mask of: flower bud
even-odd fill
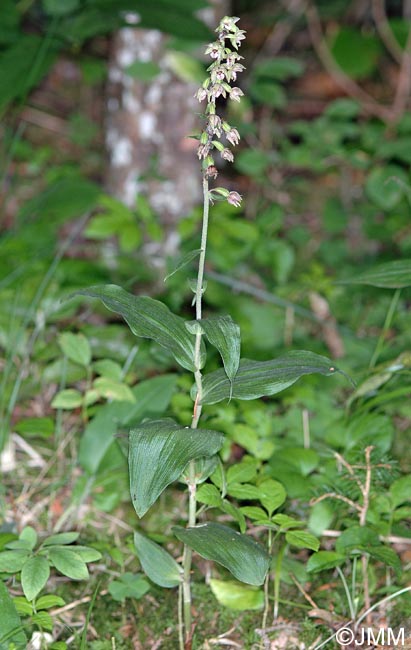
[[[207,97],[208,95],[207,91],[203,88],[201,86],[194,95],[195,98],[200,102],[204,101]]]
[[[210,146],[207,142],[206,144],[201,144],[198,146],[197,153],[199,159],[206,158],[208,155],[210,150]]]
[[[234,146],[238,144],[240,140],[240,136],[238,130],[234,128],[231,128],[230,130],[225,133],[226,138],[228,142]]]
[[[231,88],[230,97],[232,100],[240,102],[240,98],[244,95],[243,91],[240,88],[236,87]]]
[[[228,193],[227,202],[236,207],[240,207],[242,199],[242,197],[239,193],[235,191],[232,191]]]
[[[226,148],[224,148],[221,152],[221,157],[225,160],[232,162],[234,161],[234,157],[233,154],[230,149]]]
[[[217,168],[213,165],[209,165],[206,170],[205,173],[206,178],[211,178],[215,180],[217,178],[218,174],[218,172]]]

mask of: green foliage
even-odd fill
[[[231,528],[221,524],[211,522],[191,528],[174,527],[173,531],[178,538],[206,559],[215,561],[226,568],[239,580],[248,584],[258,586],[263,584],[269,566],[269,558],[263,547],[251,538],[236,531]]]
[[[205,404],[213,404],[230,397],[248,400],[275,394],[295,383],[301,376],[313,373],[328,375],[333,375],[337,371],[329,359],[310,352],[300,351],[293,351],[282,357],[273,360],[263,362],[244,360],[240,363],[239,369],[231,385],[224,372],[220,370],[215,371],[205,376],[204,381],[204,387],[201,402]]]
[[[180,477],[189,461],[207,456],[212,456],[218,452],[223,443],[223,434],[214,431],[198,429],[188,429],[180,426],[170,419],[164,419],[141,424],[140,426],[131,430],[129,437],[129,455],[130,491],[134,507],[139,517],[142,517],[158,498],[165,488]]]
[[[74,580],[83,580],[88,578],[87,563],[96,561],[101,558],[101,554],[93,548],[72,544],[78,539],[78,533],[66,533],[58,534],[48,537],[38,546],[37,534],[32,527],[28,526],[21,531],[19,538],[7,542],[0,554],[0,572],[10,574],[19,574],[24,595],[28,601],[33,602],[46,585],[50,575],[50,567],[54,567],[62,574]]]
[[[175,358],[184,368],[194,371],[194,339],[185,327],[183,318],[173,314],[163,303],[148,297],[139,297],[133,296],[119,287],[111,285],[100,287],[93,287],[82,290],[76,293],[101,299],[107,308],[123,316],[133,333],[138,336],[152,339],[171,352]],[[205,353],[203,344],[201,362],[203,366],[205,359]]]

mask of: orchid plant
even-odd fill
[[[198,268],[194,291],[195,319],[188,320],[171,312],[165,304],[146,296],[135,296],[114,285],[95,286],[79,291],[84,295],[99,298],[108,309],[121,315],[136,336],[148,338],[170,351],[179,366],[194,374],[194,385],[192,390],[193,408],[191,423],[183,426],[171,419],[151,420],[136,424],[130,431],[128,456],[131,498],[138,517],[143,517],[167,487],[175,481],[182,480],[187,486],[188,509],[186,526],[173,526],[173,534],[184,544],[181,562],[140,532],[135,532],[134,541],[142,567],[152,582],[166,588],[177,588],[179,592],[179,650],[192,650],[193,630],[191,582],[193,552],[228,569],[238,581],[252,585],[263,585],[270,567],[271,558],[263,546],[246,533],[245,519],[239,510],[225,498],[224,470],[218,455],[224,441],[223,433],[199,426],[203,406],[231,399],[249,400],[276,394],[296,382],[302,376],[313,372],[332,376],[336,371],[329,359],[307,351],[294,351],[269,361],[254,361],[240,358],[240,329],[229,315],[203,316],[204,276],[210,204],[217,200],[224,200],[239,208],[243,199],[237,191],[221,187],[209,188],[209,182],[217,178],[218,171],[214,156],[218,152],[224,161],[233,162],[234,156],[230,146],[237,146],[240,140],[240,133],[220,115],[219,98],[240,101],[243,91],[233,84],[244,69],[238,50],[246,33],[237,27],[238,17],[224,17],[217,28],[217,40],[208,45],[206,52],[212,59],[207,78],[196,93],[197,100],[206,103],[203,129],[198,137],[198,157],[200,161],[203,186],[203,214],[200,250],[190,253],[188,262],[198,256]],[[221,491],[207,508],[198,508],[197,494],[198,486],[217,473],[221,476],[211,488]],[[222,360],[222,368],[205,374],[206,342],[218,350]],[[218,523],[212,513],[213,506],[232,517],[234,526]],[[274,482],[262,478],[257,488],[269,499]]]

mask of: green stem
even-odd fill
[[[279,550],[277,557],[275,570],[274,583],[274,599],[273,618],[274,622],[278,617],[279,609],[279,603],[280,599],[279,597],[280,593],[281,571],[283,558],[286,548],[286,544],[284,544]]]
[[[386,335],[391,325],[392,321],[398,302],[401,293],[401,289],[397,289],[394,294],[391,301],[385,320],[383,328],[380,335],[374,352],[372,358],[370,362],[370,370],[374,367],[381,353],[384,346],[385,340]]]
[[[209,206],[209,191],[208,180],[204,175],[203,180],[203,217],[201,242],[195,298],[196,320],[202,320],[202,302],[204,271],[208,228]],[[183,583],[182,587],[183,597],[183,613],[185,636],[185,650],[190,650],[192,637],[192,621],[191,606],[192,602],[191,589],[191,572],[192,550],[185,544],[183,559]],[[194,406],[191,428],[196,429],[201,415],[202,380],[201,367],[201,349],[202,331],[196,333],[194,356],[194,362],[195,370],[194,374],[197,390],[197,394]],[[196,479],[195,472],[196,466],[195,459],[189,462],[188,481],[189,500],[188,505],[188,528],[196,525]]]
[[[265,630],[267,623],[269,607],[269,593],[270,575],[270,571],[268,571],[265,581],[264,586],[264,609],[262,623],[262,629]],[[271,558],[273,540],[272,539],[272,531],[270,528],[268,531],[268,552]]]

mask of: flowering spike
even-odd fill
[[[212,155],[213,150],[219,151],[223,160],[234,162],[233,152],[220,141],[223,134],[228,143],[234,146],[239,145],[240,137],[238,130],[230,125],[217,114],[216,100],[220,97],[225,98],[229,96],[231,100],[239,102],[244,93],[239,87],[231,87],[230,83],[236,81],[238,73],[242,72],[245,68],[239,61],[244,58],[236,52],[245,38],[245,31],[237,28],[238,17],[225,16],[216,29],[218,39],[208,45],[205,52],[213,60],[207,70],[208,76],[194,96],[201,102],[206,100],[207,104],[205,111],[206,124],[199,138],[200,142],[197,150],[197,154],[201,162],[204,178],[209,179],[216,179],[218,174]],[[228,190],[224,188],[218,188],[217,193],[237,208],[241,205],[242,196],[237,192]],[[216,198],[216,190],[210,190],[209,195],[210,201]]]

